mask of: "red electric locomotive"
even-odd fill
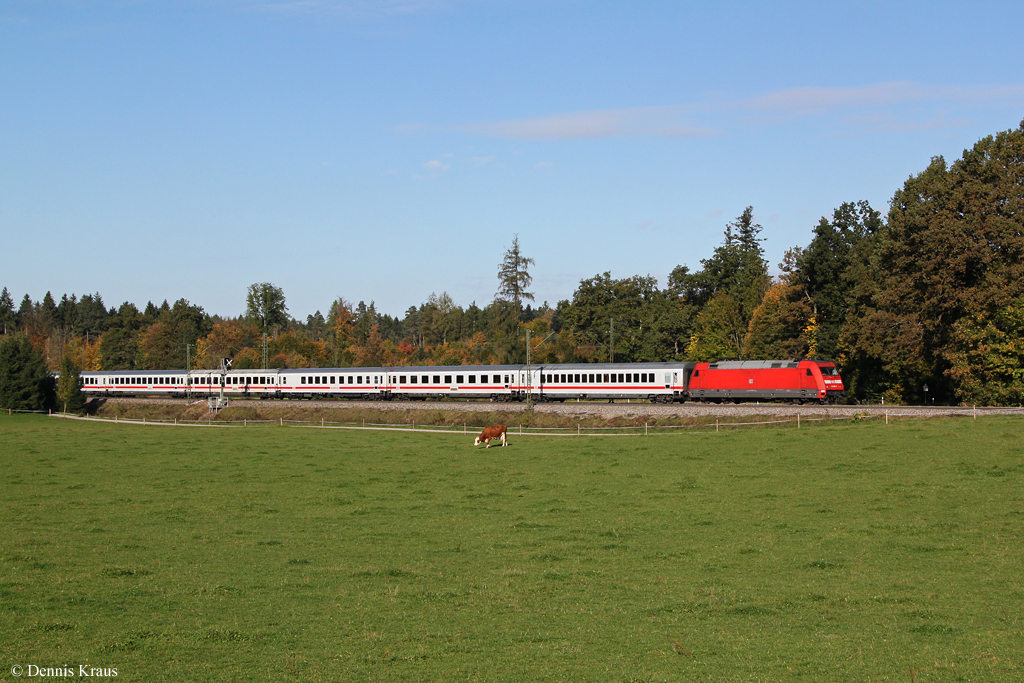
[[[845,389],[834,363],[825,361],[801,360],[779,360],[759,361],[722,361],[711,363],[697,363],[691,375],[688,394],[691,399],[699,401],[740,401],[782,399],[801,403],[809,401],[826,402],[835,402],[845,397]]]

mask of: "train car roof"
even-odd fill
[[[389,372],[431,372],[435,371],[452,372],[512,372],[525,368],[525,365],[462,365],[458,366],[406,366],[389,368]]]
[[[697,364],[691,362],[637,362],[633,363],[582,363],[560,364],[555,363],[547,364],[534,363],[534,367],[543,367],[544,371],[551,370],[577,370],[620,369],[636,369],[634,368],[649,369],[691,368]]]
[[[150,375],[154,376],[167,375],[178,375],[186,373],[185,369],[171,370],[144,370],[139,369],[135,370],[111,370],[89,371],[82,371],[80,375],[110,375],[114,376],[135,375]]]
[[[373,367],[359,367],[337,368],[326,368],[318,367],[316,368],[291,368],[281,369],[277,372],[284,373],[300,374],[317,373],[332,373],[355,372],[365,373],[382,372],[387,372],[389,368]]]

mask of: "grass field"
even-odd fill
[[[184,428],[86,423],[33,416],[1,416],[0,421],[0,678],[13,681],[12,666],[30,666],[115,668],[122,681],[1020,681],[1024,673],[1024,422],[1011,418],[874,423],[628,438],[515,438],[507,449],[473,450],[471,436],[285,428]]]

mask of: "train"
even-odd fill
[[[704,402],[773,401],[836,403],[847,396],[839,373],[833,362],[816,360],[758,360],[752,361],[555,364],[272,369],[91,371],[81,373],[83,393],[93,396],[135,396],[320,399],[339,398],[370,400],[484,399],[494,401],[560,402],[586,400],[644,400],[656,403],[695,401]]]

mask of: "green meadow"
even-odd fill
[[[186,428],[90,423],[35,416],[1,416],[0,426],[0,679],[28,681],[29,666],[115,668],[121,681],[1020,681],[1024,675],[1024,421],[1008,418],[867,422],[636,437],[510,437],[509,448],[473,449],[471,436],[265,426]]]

